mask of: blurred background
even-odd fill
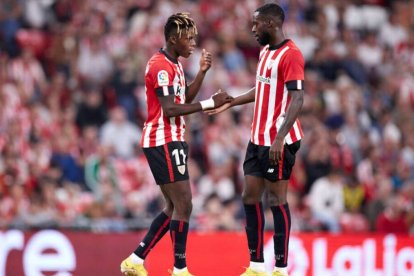
[[[146,62],[164,43],[163,26],[168,16],[175,12],[188,11],[197,23],[199,32],[198,49],[188,60],[181,59],[189,81],[196,75],[202,47],[215,57],[197,99],[206,99],[220,88],[235,96],[254,86],[259,47],[251,33],[252,12],[266,1],[252,0],[239,1],[233,0],[156,0],[1,0],[0,5],[0,229],[33,230],[47,228],[101,232],[118,232],[145,229],[164,205],[139,144],[143,123],[146,117],[144,74]],[[286,11],[285,34],[299,46],[306,60],[305,101],[300,119],[305,133],[291,180],[289,198],[294,232],[328,232],[333,233],[364,232],[413,234],[414,228],[414,0],[359,0],[283,0],[278,2]],[[212,117],[199,113],[187,117],[187,140],[190,146],[189,166],[194,206],[190,227],[200,232],[219,230],[244,230],[244,220],[240,198],[243,183],[242,164],[250,133],[253,105],[246,105]],[[271,213],[266,211],[268,229],[272,228]]]

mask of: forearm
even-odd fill
[[[241,105],[255,101],[255,87],[253,87],[245,93],[238,96],[231,102],[231,106],[234,106]]]
[[[164,115],[169,118],[172,117],[176,117],[191,114],[202,110],[202,105],[198,102],[194,103],[186,104],[174,104],[165,109],[163,109]]]
[[[300,91],[296,91],[292,93],[291,99],[290,103],[286,112],[286,117],[277,133],[276,139],[284,139],[287,134],[288,134],[299,115],[303,104],[303,96],[304,92],[302,90]]]
[[[204,72],[201,70],[200,69],[195,78],[188,86],[186,92],[186,103],[191,103],[194,99],[196,96],[201,86],[203,81],[206,74],[206,72]]]

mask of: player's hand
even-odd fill
[[[271,165],[276,165],[282,160],[284,143],[284,139],[277,137],[276,137],[269,150],[269,160]]]
[[[200,69],[203,73],[207,72],[210,68],[212,63],[212,54],[204,49],[203,48],[202,53],[200,59]]]
[[[204,111],[206,114],[211,115],[217,114],[222,112],[228,109],[232,106],[232,105],[231,101],[230,103],[226,103],[222,105],[219,107],[217,107],[213,109],[209,109]]]
[[[225,92],[223,92],[220,90],[212,96],[212,100],[213,98],[215,105],[214,103],[215,108],[221,107],[223,105],[229,103],[233,100],[233,97],[232,97]]]

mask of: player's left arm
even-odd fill
[[[195,78],[188,86],[186,90],[186,103],[190,103],[193,101],[197,94],[201,86],[205,76],[208,70],[210,69],[212,61],[212,57],[211,53],[210,53],[204,49],[203,50],[200,59],[200,69]]]
[[[284,76],[285,82],[290,98],[290,103],[286,111],[286,116],[281,126],[278,131],[275,139],[273,142],[269,151],[269,158],[271,163],[275,164],[282,160],[283,150],[286,135],[288,134],[298,117],[302,108],[304,99],[304,59],[298,50],[295,54],[287,55],[284,61]]]

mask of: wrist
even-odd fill
[[[202,108],[202,110],[211,109],[213,109],[215,106],[214,100],[212,98],[208,98],[210,99],[204,100],[199,102]]]

